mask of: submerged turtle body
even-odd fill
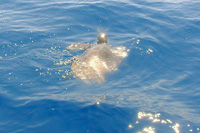
[[[118,65],[121,63],[122,59],[122,57],[117,54],[108,44],[107,46],[107,38],[105,34],[101,33],[98,37],[97,45],[89,48],[81,55],[76,57],[76,61],[75,59],[72,63],[72,67],[71,67],[74,74],[77,77],[86,83],[94,83],[92,82],[102,83],[105,79],[104,77],[106,73],[111,72],[116,70]],[[77,46],[77,43],[76,46],[81,48],[81,46]]]

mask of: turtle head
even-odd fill
[[[97,38],[97,44],[107,44],[107,37],[105,33],[100,33]]]

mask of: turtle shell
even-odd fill
[[[90,48],[77,58],[77,60],[72,63],[72,69],[74,73],[74,75],[82,80],[87,83],[95,82],[102,83],[105,79],[105,74],[108,72],[114,71],[118,68],[117,67],[121,62],[121,58],[114,53],[112,51],[111,47],[107,45],[97,45],[95,46]]]

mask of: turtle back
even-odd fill
[[[104,66],[107,66],[108,71],[111,71],[117,67],[117,65],[121,63],[121,58],[120,58],[113,53],[111,47],[107,45],[98,45],[89,49],[84,53],[82,58],[83,58],[84,61],[90,63],[91,61],[91,60],[95,59],[100,61],[99,64],[100,62],[104,64]],[[98,63],[98,62],[99,61],[95,62]]]
[[[118,65],[121,63],[121,58],[115,55],[112,51],[111,47],[107,45],[96,45],[96,46],[89,48],[81,57],[80,55],[80,59],[72,63],[72,69],[75,75],[85,82],[88,83],[90,83],[94,81],[100,83],[104,81],[104,77],[107,72],[110,72],[116,70]]]

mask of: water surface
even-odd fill
[[[200,58],[200,33],[200,2],[196,0],[192,1],[186,0],[166,1],[153,0],[133,1],[129,0],[117,1],[93,1],[89,0],[79,1],[66,1],[62,0],[58,1],[53,0],[49,1],[1,0],[0,5],[0,95],[0,131],[3,132],[151,132],[200,132],[200,78],[199,74]],[[128,57],[124,59],[117,71],[107,75],[105,83],[92,85],[87,85],[70,75],[71,65],[67,62],[72,56],[79,55],[84,51],[69,51],[65,48],[72,43],[78,42],[91,43],[95,43],[97,35],[101,32],[105,32],[109,38],[109,42],[113,47],[124,46],[130,49]]]

